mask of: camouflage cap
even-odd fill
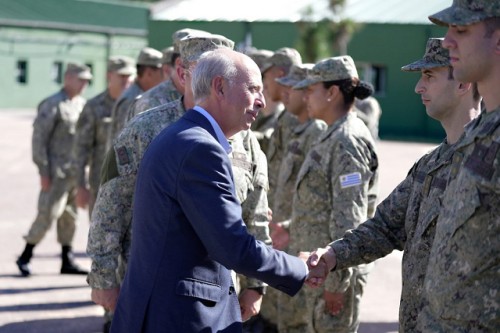
[[[107,71],[117,73],[121,75],[132,75],[136,74],[136,71],[135,62],[132,58],[125,56],[113,56],[108,59],[107,67]]]
[[[93,77],[90,67],[87,66],[83,64],[73,63],[68,63],[66,69],[66,74],[71,74],[75,75],[80,79],[87,80],[91,80]]]
[[[159,51],[155,49],[148,47],[144,47],[140,52],[139,57],[138,55],[137,65],[147,66],[161,68],[162,66],[162,62],[163,54]]]
[[[430,38],[427,42],[425,54],[424,54],[423,58],[407,65],[406,65],[401,68],[402,71],[419,71],[423,69],[427,69],[439,67],[446,67],[451,66],[450,61],[449,55],[449,51],[442,46],[443,38]]]
[[[250,50],[247,54],[258,66],[262,73],[262,70],[266,60],[270,58],[274,53],[273,51],[262,49],[252,49],[254,50]]]
[[[177,31],[172,34],[172,41],[174,48],[174,53],[179,53],[179,44],[180,40],[186,37],[191,36],[203,36],[210,35],[210,33],[202,30],[193,29],[189,28],[185,28]]]
[[[353,60],[350,56],[344,55],[346,56],[341,56],[329,58],[322,60],[315,65],[312,70],[308,71],[307,78],[296,84],[293,88],[296,89],[302,89],[319,82],[324,82],[341,80],[345,79],[358,78],[358,74]]]
[[[228,48],[233,49],[234,45],[234,42],[221,35],[211,35],[204,37],[196,37],[188,36],[182,39],[179,43],[179,47],[182,61],[185,62],[193,62],[198,60],[201,55],[205,52],[224,47]]]
[[[456,25],[468,25],[482,21],[489,18],[500,17],[500,1],[496,0],[454,0],[451,6],[439,12],[429,16],[429,20],[438,25],[447,26],[451,24]]]
[[[269,69],[274,66],[280,66],[289,68],[293,65],[301,64],[302,62],[301,56],[299,52],[293,48],[283,47],[274,52],[274,54],[268,59],[267,59],[262,67],[261,72],[263,73]]]
[[[171,64],[173,55],[174,53],[174,48],[173,46],[169,46],[169,47],[162,49],[162,51],[161,51],[163,55],[162,62],[164,64]]]
[[[292,66],[289,73],[285,76],[284,77],[276,78],[275,81],[282,85],[286,86],[291,87],[295,85],[299,82],[305,79],[306,79],[308,71],[312,70],[314,66],[314,64],[310,63],[305,63],[307,64],[293,65]]]

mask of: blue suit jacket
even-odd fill
[[[207,119],[196,111],[190,109],[181,119],[164,130],[152,141],[141,162],[136,185],[134,204],[132,249],[128,269],[120,294],[111,329],[113,333],[160,332],[188,333],[193,332],[241,332],[241,317],[238,299],[233,286],[229,269],[257,278],[290,295],[294,295],[301,287],[306,275],[305,264],[297,258],[272,249],[248,234],[241,217],[241,208],[234,192],[231,167],[227,154],[215,138],[215,132]]]

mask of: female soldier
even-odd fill
[[[310,116],[325,121],[328,127],[311,147],[302,165],[298,175],[293,203],[292,222],[290,226],[290,253],[316,248],[318,244],[327,244],[341,237],[346,230],[354,228],[373,214],[375,205],[378,162],[373,140],[369,131],[362,121],[357,117],[353,107],[355,98],[364,99],[372,94],[373,89],[369,84],[360,81],[352,58],[348,56],[340,56],[319,61],[308,74],[307,78],[293,87],[297,89],[306,89],[307,108]],[[356,332],[359,324],[359,304],[368,271],[366,267],[356,266],[352,268],[330,273],[323,286],[315,289],[306,288],[304,292],[307,299],[308,332]]]

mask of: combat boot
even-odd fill
[[[72,274],[85,275],[89,272],[85,270],[78,266],[74,261],[74,259],[71,246],[62,246],[62,264],[60,272],[62,274]]]
[[[31,258],[32,258],[34,245],[32,244],[26,243],[26,244],[25,248],[23,252],[16,262],[16,264],[22,276],[26,277],[31,275],[31,271],[29,263]]]

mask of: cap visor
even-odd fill
[[[299,82],[293,86],[293,89],[298,89],[296,90],[302,89],[321,81],[314,79],[306,79]]]
[[[447,64],[446,64],[430,62],[422,59],[420,60],[419,60],[409,64],[402,67],[401,68],[402,71],[411,72],[415,71],[419,71],[423,69],[429,69],[433,68],[451,66]]]
[[[466,9],[451,6],[439,12],[429,16],[429,20],[435,24],[442,26],[455,25],[468,25],[479,21],[483,18],[475,12],[470,11]]]

